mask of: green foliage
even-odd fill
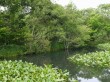
[[[110,6],[109,4],[104,4],[100,5],[97,9],[94,9],[90,8],[82,10],[78,10],[74,4],[70,4],[65,7],[65,8],[57,4],[54,4],[50,1],[52,0],[44,0],[46,1],[40,0],[11,0],[13,1],[5,0],[0,0],[0,6],[4,7],[5,9],[4,11],[0,11],[0,46],[5,45],[9,45],[14,44],[26,47],[27,51],[27,53],[31,53],[33,52],[37,53],[41,53],[63,49],[65,48],[66,49],[78,47],[93,46],[95,46],[100,43],[107,42],[110,40],[110,20],[109,16]]]
[[[16,56],[25,54],[25,49],[22,47],[24,46],[22,46],[11,44],[12,45],[8,45],[0,46],[0,57],[15,57]]]
[[[105,41],[103,38],[107,38],[104,36],[107,36],[107,32],[106,34],[107,30],[106,32],[104,27],[106,26],[104,22],[105,22],[104,17],[103,19],[102,15],[96,13],[92,15],[89,19],[89,24],[93,31],[91,34],[91,43],[92,43],[95,45],[99,43],[101,43]],[[93,41],[94,41],[95,42],[93,42]]]
[[[101,14],[108,18],[110,18],[110,4],[102,4],[100,5],[99,5],[98,9]]]
[[[90,40],[91,37],[90,36],[91,32],[92,34],[92,29],[91,29],[88,27],[84,25],[80,26],[78,26],[77,29],[77,35],[75,39],[74,40],[77,45],[75,46],[86,46],[88,44],[86,42]]]
[[[106,52],[106,50],[109,51],[110,51],[110,43],[102,43],[104,44],[99,44],[98,43],[97,48],[101,50],[105,50]]]
[[[8,37],[9,39],[10,33],[10,28],[6,27],[2,27],[1,29],[0,27],[0,44],[4,44],[5,42],[5,44],[9,42]],[[8,40],[8,41],[7,42],[7,40]]]
[[[82,54],[77,54],[72,57],[69,58],[70,62],[74,63],[80,66],[84,66],[96,68],[109,68],[110,66],[110,52],[108,51],[101,51],[99,52],[94,52],[86,54],[80,55]]]
[[[58,51],[62,49],[63,51],[64,47],[64,44],[62,43],[57,43],[53,42],[55,43],[51,44],[51,51]]]
[[[70,81],[67,79],[69,79],[68,74],[69,76],[68,72],[63,72],[59,69],[55,68],[52,68],[52,66],[46,66],[46,65],[43,67],[39,67],[35,65],[34,65],[31,63],[24,62],[20,61],[0,61],[0,74],[1,72],[0,77],[0,81],[5,82],[66,82]]]

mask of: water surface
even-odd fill
[[[54,67],[59,68],[63,70],[68,70],[70,73],[71,77],[72,77],[79,80],[79,82],[110,82],[110,70],[106,69],[107,70],[101,70],[101,71],[98,69],[92,69],[84,67],[80,67],[80,68],[75,65],[74,65],[67,60],[67,58],[76,53],[77,52],[70,52],[68,53],[64,51],[59,51],[61,52],[47,53],[49,54],[34,55],[27,55],[22,57],[14,58],[15,59],[11,58],[11,60],[20,60],[30,62],[35,64],[39,66],[43,66],[45,64],[52,64],[53,66]],[[9,58],[8,60],[10,60]]]

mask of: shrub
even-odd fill
[[[74,56],[67,59],[71,60],[69,61],[76,64],[80,66],[94,67],[97,68],[95,67],[100,68],[109,68],[110,66],[110,52],[108,51],[101,51],[99,52],[94,52],[82,55],[78,54],[77,54]]]
[[[43,67],[39,67],[35,65],[34,65],[31,63],[24,62],[20,61],[0,61],[0,81],[3,82],[68,82],[68,77],[69,73],[65,71],[66,72],[62,72],[60,69],[54,68],[51,67],[53,66],[47,66],[45,65],[43,69]]]

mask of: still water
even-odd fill
[[[30,62],[36,64],[38,66],[43,66],[45,64],[51,64],[54,66],[52,67],[60,68],[60,69],[69,71],[69,72],[71,76],[69,77],[73,78],[72,77],[76,79],[80,82],[110,82],[110,70],[108,69],[103,70],[97,69],[93,69],[84,67],[80,67],[80,68],[77,66],[70,63],[67,59],[69,57],[76,53],[77,52],[70,52],[68,53],[64,51],[60,51],[60,52],[53,53],[38,55],[27,55],[22,57],[14,58],[14,59],[12,58],[11,60],[20,60]],[[11,59],[7,59],[9,60]]]

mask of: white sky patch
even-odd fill
[[[5,9],[1,6],[0,5],[0,10],[4,10]]]
[[[7,10],[7,7],[0,6],[0,11],[3,12],[5,10]]]
[[[62,5],[63,6],[64,6],[70,3],[71,0],[50,0]]]
[[[110,3],[110,0],[53,0],[57,2],[55,3],[62,4],[60,5],[64,6],[70,3],[71,2],[72,2],[76,5],[78,9],[83,9],[92,7],[90,8],[97,8],[98,5],[102,4],[106,4]]]

